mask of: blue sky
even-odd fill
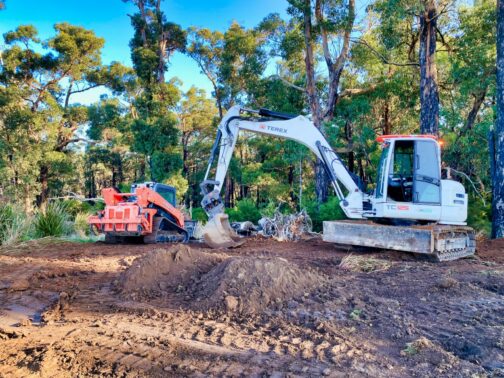
[[[131,65],[128,43],[133,34],[128,15],[135,12],[134,6],[121,0],[6,0],[6,10],[0,12],[0,35],[22,24],[34,24],[43,39],[54,35],[53,24],[64,21],[91,29],[99,36],[105,38],[106,42],[103,54],[104,63],[118,61],[126,65]],[[247,27],[254,27],[269,13],[277,12],[284,15],[288,4],[286,0],[256,0],[252,1],[240,0],[164,0],[162,7],[168,20],[177,23],[186,28],[192,25],[225,31],[234,20]],[[176,54],[172,59],[167,78],[176,76],[183,81],[183,88],[187,89],[192,85],[205,89],[210,92],[210,85],[206,78],[200,74],[196,64],[189,58],[181,54]],[[104,89],[98,89],[74,99],[74,101],[85,103],[96,101]]]

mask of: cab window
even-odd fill
[[[414,154],[414,141],[397,141],[395,144],[393,157],[391,160],[388,181],[388,187],[387,194],[390,200],[400,202],[412,202],[413,198],[413,186]]]
[[[173,190],[172,189],[160,187],[158,186],[156,189],[157,192],[167,201],[171,204],[175,206],[175,194]]]

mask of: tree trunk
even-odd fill
[[[294,184],[294,177],[295,169],[293,164],[289,165],[288,174],[289,194],[289,198],[290,197],[292,201],[295,201]]]
[[[497,98],[496,104],[497,116],[493,138],[494,159],[493,163],[494,173],[492,177],[492,236],[495,238],[504,238],[504,140],[504,0],[497,0],[497,68],[496,72]]]
[[[312,121],[317,128],[321,128],[321,113],[319,100],[316,89],[314,59],[312,29],[311,12],[311,0],[304,0],[304,30],[305,52],[306,82],[306,92],[312,115]],[[328,181],[325,170],[321,161],[317,159],[314,165],[315,177],[315,189],[317,201],[319,204],[325,202],[327,199],[327,191]]]
[[[353,137],[353,126],[351,121],[347,120],[345,123],[345,138],[346,140],[348,145],[351,145]],[[349,152],[348,157],[348,169],[350,172],[354,172],[355,162],[355,154],[353,150],[353,149]]]
[[[486,96],[487,90],[487,88],[484,88],[484,89],[474,94],[474,102],[470,112],[469,112],[464,129],[464,132],[472,129],[476,120],[477,115],[483,103]]]
[[[385,135],[390,135],[391,133],[392,127],[390,119],[390,116],[389,101],[387,97],[385,100],[383,112],[383,120],[382,133]]]
[[[48,185],[48,181],[49,167],[44,165],[40,167],[39,176],[39,182],[41,187],[39,195],[37,197],[37,206],[41,209],[45,209],[48,199],[48,191],[49,193]]]
[[[228,208],[232,207],[232,186],[233,188],[231,176],[232,175],[228,174],[225,179],[225,197],[224,204],[225,202],[225,207]]]
[[[420,73],[420,101],[421,105],[420,124],[420,130],[422,134],[427,134],[438,135],[439,123],[439,100],[437,80],[437,72],[435,59],[436,45],[437,15],[436,6],[434,0],[424,0],[425,9],[420,18],[420,49],[419,53]]]

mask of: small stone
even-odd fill
[[[233,296],[226,296],[225,299],[225,304],[227,311],[231,312],[235,312],[238,308],[239,303],[237,298]]]
[[[10,290],[15,291],[22,291],[26,290],[30,288],[30,284],[28,280],[24,278],[22,278],[13,282],[10,286]]]
[[[324,376],[329,376],[331,372],[332,371],[328,368],[327,368],[323,370],[322,373]]]

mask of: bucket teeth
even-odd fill
[[[243,238],[237,235],[230,225],[228,215],[224,214],[218,214],[208,221],[203,230],[203,237],[206,244],[212,248],[234,248],[242,245],[245,241]]]

